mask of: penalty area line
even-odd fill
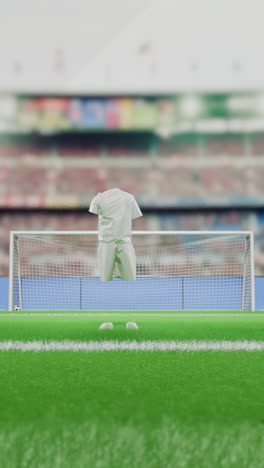
[[[141,352],[162,352],[166,351],[197,352],[207,352],[211,351],[220,352],[232,352],[236,351],[257,352],[264,351],[264,341],[227,341],[223,340],[215,341],[198,341],[194,340],[190,341],[166,340],[143,341],[139,342],[135,340],[127,341],[116,341],[112,340],[104,341],[74,341],[70,340],[58,341],[18,341],[8,340],[0,342],[0,351],[5,352],[11,351],[30,352],[114,352],[118,351]]]

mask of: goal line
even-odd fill
[[[142,317],[147,318],[156,317],[187,318],[193,318],[198,317],[204,318],[208,317],[225,318],[244,317],[248,318],[259,317],[264,317],[264,313],[227,313],[229,312],[221,313],[188,313],[190,312],[182,313],[133,313],[135,312],[127,313],[110,313],[112,312],[104,313],[51,313],[47,312],[27,313],[12,313],[14,312],[2,313],[0,311],[0,318],[19,317],[49,317],[53,318],[64,317],[87,317],[96,318],[107,317],[110,319],[114,317],[122,317],[126,318],[128,317],[132,318],[135,317],[139,318]]]

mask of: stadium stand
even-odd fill
[[[28,99],[26,110],[19,114],[24,130],[0,134],[0,209],[4,210],[0,230],[0,275],[8,275],[8,238],[10,230],[71,230],[96,229],[96,220],[85,211],[88,207],[91,199],[95,194],[116,186],[134,194],[143,209],[154,209],[152,216],[147,212],[142,220],[137,222],[137,229],[253,229],[256,235],[256,249],[260,254],[256,263],[257,273],[264,274],[263,245],[261,234],[263,230],[262,215],[254,207],[260,210],[264,202],[263,178],[264,174],[264,138],[262,132],[213,133],[209,131],[173,134],[162,137],[154,131],[146,131],[151,115],[151,106],[148,102],[144,108],[142,99],[136,101],[137,116],[141,118],[145,111],[145,120],[138,120],[138,127],[131,130],[111,128],[105,130],[91,129],[60,132],[55,127],[54,132],[31,128],[35,119],[28,112],[36,111],[34,100]],[[58,106],[59,101],[50,99],[49,106]],[[49,115],[45,122],[51,125],[53,121]],[[177,210],[190,209],[188,213],[182,214]],[[20,215],[21,208],[28,211]],[[165,214],[166,209],[171,210],[170,214]],[[54,214],[53,209],[62,211]],[[42,110],[44,102],[40,100]]]

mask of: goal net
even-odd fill
[[[116,278],[107,283],[101,282],[97,272],[97,259],[98,231],[81,232],[67,231],[44,232],[12,232],[10,236],[10,265],[9,310],[59,310],[114,311],[229,310],[254,310],[254,284],[253,233],[247,232],[137,231],[133,232],[132,241],[135,249],[137,262],[137,281],[124,281]]]

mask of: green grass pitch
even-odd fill
[[[264,352],[194,352],[174,351],[156,352],[124,351],[98,352],[42,352],[0,351],[0,467],[11,468],[78,468],[156,468],[263,467],[264,441]],[[192,316],[173,315],[155,316],[148,315],[70,316],[20,316],[0,315],[0,342],[13,341],[60,341],[65,340],[82,341],[173,340],[188,341],[249,340],[264,341],[264,316],[260,314],[220,314],[216,315]],[[98,331],[100,323],[112,320],[115,330]],[[138,331],[125,329],[125,322],[134,319],[140,327]]]

